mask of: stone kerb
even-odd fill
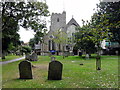
[[[33,79],[32,73],[32,69],[31,64],[29,61],[25,60],[25,61],[20,62],[19,67],[19,71],[20,79]]]
[[[48,76],[48,80],[61,80],[62,78],[62,72],[63,64],[61,62],[57,61],[52,61],[49,63]]]

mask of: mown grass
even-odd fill
[[[48,56],[40,56],[38,61],[31,62],[35,67],[36,68],[32,68],[33,74],[34,79],[27,80],[23,80],[19,79],[19,75],[18,64],[21,62],[19,61],[12,63],[6,64],[2,66],[2,80],[3,78],[2,87],[5,88],[117,88],[118,86],[118,57],[116,56],[103,56],[101,57],[102,63],[102,70],[97,71],[95,63],[96,65],[95,59],[94,57],[89,59],[90,60],[86,60],[77,56],[70,56],[64,59],[63,60],[61,56],[56,56],[56,59],[62,63],[63,65],[62,80],[47,80],[48,72],[48,66],[50,61],[50,57]],[[81,63],[83,63],[83,65],[78,65]]]
[[[5,55],[5,59],[0,59],[0,61],[7,61],[11,60],[22,57],[23,56],[18,56],[10,54],[6,56]]]

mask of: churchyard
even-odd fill
[[[84,3],[78,0],[76,1],[73,0],[68,3],[68,1],[63,5],[58,1],[66,1],[64,0],[54,0],[49,4],[50,0],[38,0],[38,2],[30,2],[26,0],[23,2],[14,0],[13,2],[1,2],[1,13],[2,11],[1,27],[2,35],[0,32],[2,46],[1,44],[2,51],[0,54],[0,63],[1,67],[0,72],[2,75],[2,88],[117,88],[118,90],[118,70],[118,55],[120,55],[120,10],[120,1],[118,0],[113,2],[110,0],[110,3],[103,0],[98,0],[100,3],[94,2],[90,3],[89,4],[87,0],[83,0],[87,2]],[[29,31],[33,36],[33,37],[28,33],[25,31]],[[60,13],[58,9],[63,10]],[[14,55],[8,55],[12,53]],[[52,57],[49,55],[54,55]],[[53,7],[53,10],[50,8]],[[92,57],[90,58],[91,53]],[[94,6],[96,3],[96,7]],[[21,31],[24,30],[24,32]]]
[[[76,56],[69,56],[63,59],[63,57],[61,56],[55,56],[57,61],[61,62],[59,63],[58,63],[56,67],[55,66],[51,67],[52,69],[55,68],[60,64],[62,68],[62,76],[58,79],[60,80],[51,80],[59,74],[56,71],[56,75],[51,75],[54,77],[50,78],[51,77],[50,73],[54,73],[49,71],[49,64],[51,61],[51,57],[47,56],[38,56],[38,61],[31,61],[27,64],[31,64],[32,76],[30,76],[30,79],[26,79],[22,78],[23,77],[25,76],[25,71],[20,79],[19,70],[19,65],[23,67],[21,69],[25,70],[26,65],[24,67],[20,64],[24,63],[22,61],[26,62],[23,60],[6,64],[2,65],[2,88],[117,88],[118,86],[118,56],[102,56],[101,59],[101,70],[96,70],[96,60],[95,55],[92,55],[93,57],[89,59],[86,59],[82,57]],[[50,75],[48,78],[48,72],[49,74]],[[55,69],[53,70],[55,73]],[[51,66],[53,64],[52,62]]]

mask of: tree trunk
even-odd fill
[[[5,52],[3,52],[2,55],[2,59],[5,59]]]
[[[101,48],[100,50],[100,44],[98,44],[97,47],[97,51],[96,64],[96,70],[101,70],[101,63],[100,52]]]
[[[97,56],[96,59],[96,70],[101,70],[101,60],[99,56]]]
[[[64,47],[62,45],[62,47],[63,59],[65,58],[64,53]]]

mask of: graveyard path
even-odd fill
[[[23,56],[23,57],[11,60],[2,62],[0,62],[0,64],[5,64],[17,61],[21,60],[25,58],[25,56]]]

